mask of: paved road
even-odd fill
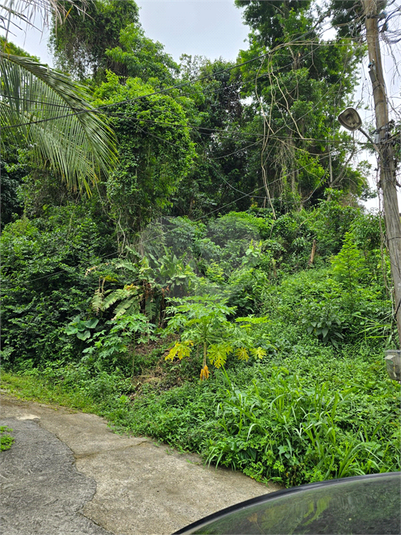
[[[94,415],[74,412],[67,409],[20,401],[8,395],[1,395],[1,424],[12,428],[16,440],[11,449],[0,454],[1,481],[0,508],[1,534],[14,535],[167,535],[209,514],[239,502],[276,490],[276,486],[266,487],[239,473],[203,466],[198,456],[189,454],[182,455],[166,447],[154,444],[151,439],[116,435],[110,430],[104,420]]]
[[[79,534],[102,535],[109,533],[80,513],[86,502],[92,499],[96,491],[96,483],[94,479],[85,476],[77,471],[74,457],[71,450],[51,433],[39,426],[37,422],[28,420],[22,421],[10,418],[1,420],[0,425],[7,425],[13,429],[13,435],[16,440],[12,450],[0,453],[1,481],[2,485],[0,498],[1,512],[1,533],[9,535],[16,535],[40,533],[51,535],[75,535]]]

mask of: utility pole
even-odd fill
[[[377,0],[362,0],[365,14],[366,31],[369,59],[369,71],[372,83],[375,109],[377,139],[375,139],[379,151],[380,183],[383,193],[383,199],[387,246],[390,257],[391,270],[394,287],[395,317],[396,318],[400,349],[401,347],[401,223],[397,196],[395,171],[396,167],[392,142],[389,130],[388,107],[385,83],[383,75],[378,26],[378,14]]]

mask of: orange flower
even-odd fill
[[[210,373],[206,364],[202,369],[200,373],[200,378],[201,380],[205,380],[209,378]]]

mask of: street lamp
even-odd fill
[[[375,143],[372,139],[362,128],[362,121],[357,111],[353,108],[348,107],[338,115],[338,120],[343,127],[351,131],[359,130],[373,145],[376,151],[378,151],[377,147]]]
[[[338,120],[342,126],[351,131],[358,130],[362,126],[362,122],[360,117],[357,111],[353,108],[347,108],[338,116]]]

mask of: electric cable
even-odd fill
[[[50,121],[71,116],[74,116],[85,113],[93,113],[100,112],[111,107],[123,104],[127,104],[133,102],[161,94],[167,93],[176,89],[192,85],[195,82],[204,79],[210,78],[210,74],[203,74],[198,77],[190,81],[185,81],[166,88],[162,88],[154,92],[118,102],[102,105],[97,107],[81,109],[77,108],[75,112],[53,117],[41,119],[36,121],[32,121],[10,125],[3,126],[3,129],[8,129],[31,125],[34,124],[39,124]],[[306,42],[297,42],[303,37],[312,31],[309,31],[293,41],[280,44],[273,49],[265,53],[250,59],[213,73],[214,76],[231,71],[258,60],[262,59],[271,55],[276,51],[288,46],[308,43]]]

